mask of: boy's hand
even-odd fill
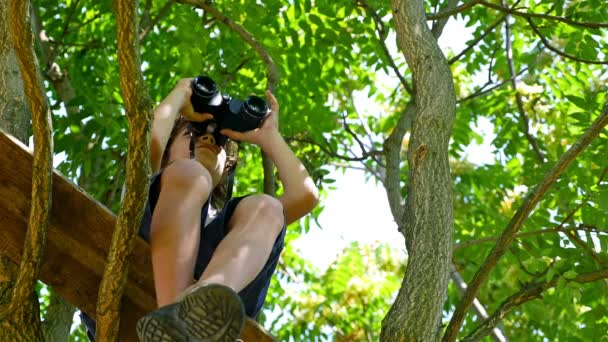
[[[240,132],[229,129],[223,129],[219,132],[233,140],[247,142],[255,144],[259,146],[264,150],[270,147],[274,138],[279,134],[279,125],[278,121],[279,111],[279,105],[273,94],[267,89],[266,94],[270,108],[270,112],[264,120],[263,124],[259,128],[245,132]]]
[[[213,119],[213,115],[206,113],[198,113],[194,112],[193,107],[191,102],[192,90],[192,84],[193,78],[184,78],[186,79],[181,79],[175,87],[173,91],[181,93],[183,100],[180,110],[181,115],[188,121],[201,122],[208,120]]]

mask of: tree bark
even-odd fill
[[[440,339],[442,310],[447,294],[453,239],[453,215],[451,182],[448,158],[448,145],[455,117],[455,93],[449,66],[426,22],[423,0],[392,0],[391,4],[395,21],[398,45],[404,54],[407,64],[411,68],[414,82],[414,113],[408,153],[409,174],[408,179],[408,193],[399,228],[405,237],[408,254],[408,264],[403,282],[395,302],[382,323],[381,341],[434,341]]]
[[[31,116],[24,92],[24,87],[15,51],[11,41],[9,19],[9,0],[0,0],[0,129],[14,136],[25,144],[28,144],[28,131]],[[39,312],[37,297],[34,291],[21,305],[22,309],[16,315],[9,307],[10,301],[18,271],[18,266],[3,256],[0,256],[0,341],[42,341],[43,339],[40,327]]]
[[[126,184],[127,192],[122,203],[107,259],[102,281],[100,285],[97,307],[97,341],[116,341],[118,338],[121,304],[128,273],[129,260],[136,234],[143,216],[144,204],[148,194],[150,167],[149,157],[150,129],[153,115],[152,104],[141,70],[137,5],[137,0],[115,0],[114,5],[117,22],[117,38],[121,93],[125,106],[125,112],[129,126]]]

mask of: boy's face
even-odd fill
[[[224,171],[226,160],[226,153],[223,147],[217,145],[212,134],[206,134],[196,138],[195,143],[195,159],[208,170],[212,178],[213,187],[217,186]],[[189,146],[190,142],[190,135],[186,126],[181,131],[177,133],[169,149],[170,156],[170,160],[183,159],[181,158],[190,159],[190,154]]]

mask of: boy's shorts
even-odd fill
[[[209,201],[207,201],[201,210],[201,229],[199,250],[193,275],[195,279],[199,278],[207,266],[216,248],[226,235],[226,227],[239,202],[247,196],[230,199],[211,221],[205,226],[204,224],[207,220]],[[284,246],[284,239],[286,231],[285,224],[275,241],[267,261],[260,272],[252,282],[238,293],[244,304],[246,313],[250,317],[255,318],[263,304],[269,287],[270,281],[279,260],[280,254]],[[152,217],[160,192],[160,181],[162,173],[158,173],[152,179],[148,198],[139,231],[139,235],[146,241],[150,242],[150,230]],[[82,312],[80,317],[87,328],[87,334],[90,338],[95,335],[95,322]]]

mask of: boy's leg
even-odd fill
[[[152,217],[150,242],[155,285],[158,306],[161,307],[172,303],[179,294],[192,283],[192,273],[199,247],[201,208],[208,199],[212,185],[210,173],[202,166],[198,162],[184,159],[175,161],[163,172],[161,180],[161,191]]]
[[[227,234],[214,251],[212,258],[199,279],[199,283],[218,283],[229,287],[238,292],[245,288],[258,274],[262,269],[267,261],[277,236],[281,233],[284,223],[283,207],[279,200],[267,195],[253,195],[245,198],[239,202],[227,225]]]

